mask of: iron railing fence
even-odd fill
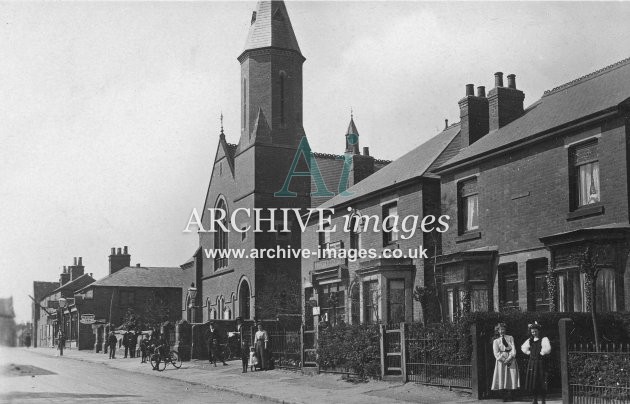
[[[407,380],[415,383],[447,387],[455,387],[468,389],[472,388],[472,364],[470,355],[458,354],[460,342],[458,338],[437,338],[431,334],[429,330],[416,330],[412,326],[405,332],[406,356],[406,372]]]
[[[595,344],[578,344],[570,345],[568,350],[569,372],[569,402],[576,404],[630,404],[630,344],[607,343],[599,345],[597,350]],[[602,372],[602,376],[593,375],[593,372]],[[582,369],[588,374],[580,374]]]

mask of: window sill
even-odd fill
[[[591,216],[604,214],[605,210],[603,204],[598,203],[598,204],[585,205],[567,214],[567,220],[573,220]]]
[[[479,239],[481,238],[481,232],[479,231],[474,231],[476,232],[471,232],[465,233],[456,238],[457,243],[469,241]]]

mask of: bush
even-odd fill
[[[630,353],[627,352],[623,354],[617,352],[613,353],[604,352],[600,353],[591,353],[573,352],[569,354],[569,367],[570,383],[591,386],[596,386],[627,387],[630,379]],[[605,396],[609,398],[629,399],[627,390],[624,397],[619,396],[622,392],[611,389],[605,392]]]
[[[320,327],[317,352],[318,358],[318,365],[325,370],[347,371],[355,374],[362,378],[372,377],[377,378],[381,374],[380,351],[380,334],[378,325],[351,325],[341,324],[336,326]]]

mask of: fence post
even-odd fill
[[[380,335],[380,348],[381,370],[381,378],[384,378],[385,374],[385,348],[384,344],[385,334],[385,328],[383,324],[379,325]]]
[[[403,383],[407,382],[406,359],[406,323],[400,323],[400,332],[401,354],[401,374]]]
[[[570,396],[568,366],[568,332],[569,328],[572,324],[572,320],[569,318],[561,318],[558,323],[559,331],[560,353],[561,382],[562,386],[562,400],[563,404],[570,404],[572,401]]]
[[[485,361],[484,354],[483,343],[477,324],[472,324],[470,330],[472,340],[471,379],[472,397],[478,400],[482,399],[485,395],[486,387]]]

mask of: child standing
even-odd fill
[[[247,373],[248,362],[249,358],[249,353],[250,351],[249,346],[244,340],[241,345],[241,349],[242,369],[242,373]]]
[[[255,370],[257,365],[258,365],[258,361],[254,347],[252,347],[254,346],[250,347],[249,356],[249,361],[248,363],[250,367],[250,370],[253,371]]]

